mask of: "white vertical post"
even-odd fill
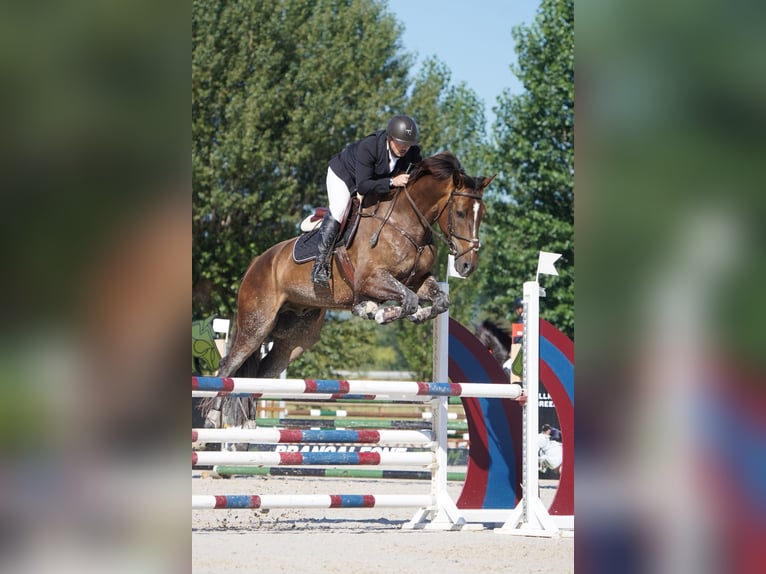
[[[524,332],[527,336],[523,337],[523,378],[527,393],[527,402],[524,411],[525,422],[523,431],[524,449],[524,493],[526,521],[528,521],[530,512],[529,501],[533,496],[537,496],[539,491],[538,458],[538,450],[537,440],[539,421],[539,409],[538,405],[539,391],[539,284],[535,282],[525,282],[523,286],[524,312]]]
[[[448,382],[448,365],[449,323],[449,312],[447,311],[439,315],[433,319],[433,369],[432,380],[438,382]],[[449,295],[449,284],[446,282],[440,282],[439,284],[444,293]]]
[[[527,397],[523,412],[523,447],[522,498],[501,529],[494,530],[497,533],[551,537],[559,533],[558,528],[539,497],[538,431],[539,421],[539,299],[541,290],[538,282],[524,282],[523,289],[524,308],[523,323],[523,384]]]
[[[230,325],[230,319],[214,318],[212,324],[212,328],[215,333],[225,333],[224,345],[224,349],[227,354],[228,350],[228,346]]]
[[[436,514],[432,519],[432,523],[436,522],[441,525],[450,522],[442,511],[442,499],[446,493],[447,479],[448,447],[447,437],[448,433],[447,425],[448,417],[448,397],[436,397],[430,401],[432,410],[432,430],[436,439],[434,451],[436,466],[432,471],[431,495],[436,504]],[[436,382],[448,382],[448,338],[449,318],[448,313],[443,313],[435,318],[433,324],[433,367],[432,380]],[[448,283],[440,283],[441,288],[448,294]]]

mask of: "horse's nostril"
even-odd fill
[[[469,275],[474,270],[474,266],[471,262],[467,261],[462,264],[462,275],[465,276]]]

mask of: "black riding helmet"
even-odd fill
[[[411,145],[416,145],[418,142],[418,129],[414,119],[406,115],[396,115],[389,121],[386,132],[388,136],[400,144]]]

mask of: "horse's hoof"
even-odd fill
[[[375,312],[379,309],[379,305],[369,300],[362,303],[357,304],[353,312],[358,316],[366,319],[371,320],[375,318]]]
[[[221,420],[221,411],[213,409],[207,413],[204,423],[204,428],[220,428]]]
[[[420,307],[420,305],[416,311],[406,316],[408,320],[416,324],[419,324],[424,322],[431,317],[432,307]]]

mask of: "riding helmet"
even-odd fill
[[[414,145],[418,143],[418,129],[414,119],[406,115],[397,115],[390,119],[387,128],[387,135],[399,143],[409,145]]]

